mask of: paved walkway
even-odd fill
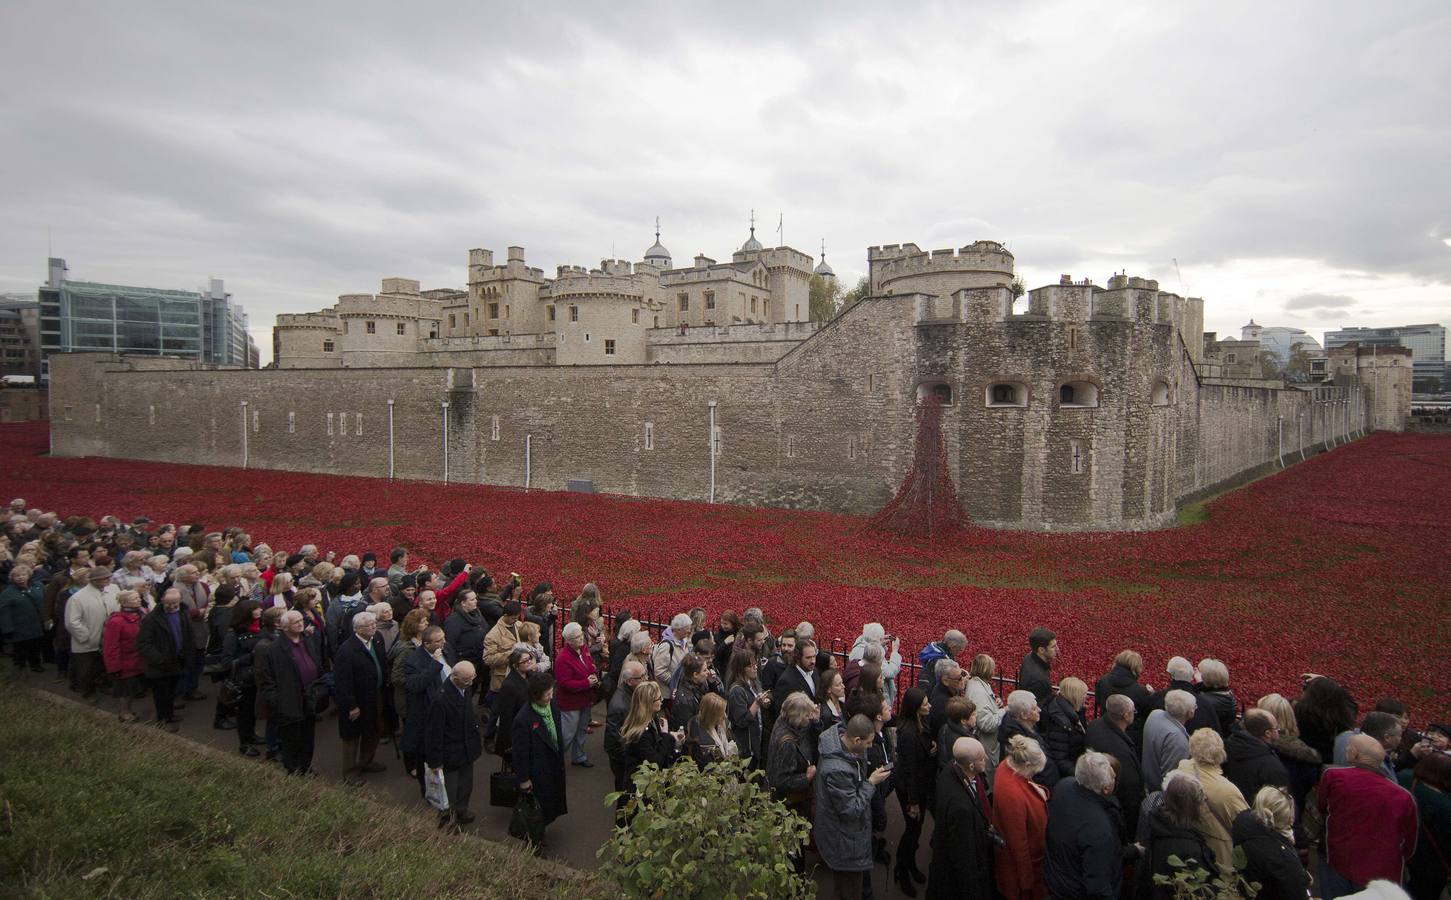
[[[597,869],[596,850],[608,839],[613,823],[613,808],[607,808],[602,798],[613,790],[613,781],[602,745],[602,727],[586,740],[586,754],[597,764],[592,768],[566,766],[569,813],[549,826],[545,856],[579,869]],[[511,810],[488,806],[489,776],[500,768],[498,757],[485,755],[475,765],[475,789],[471,807],[477,818],[466,830],[499,842],[515,842],[506,834]],[[387,771],[366,777],[369,784],[357,790],[369,792],[374,799],[386,799],[404,807],[425,808],[414,779],[407,777],[392,744],[381,744],[376,759],[387,766]],[[178,733],[196,742],[236,753],[236,732],[212,728],[217,685],[203,684],[208,699],[187,704],[178,713],[183,719]],[[336,718],[331,715],[318,723],[313,768],[324,778],[340,782],[341,755]],[[46,673],[17,675],[19,682],[76,700],[80,697],[54,678],[54,668],[48,665]],[[879,898],[901,896],[887,869],[879,865],[874,872],[875,895]],[[900,810],[894,798],[888,801],[888,845],[894,849],[902,831]],[[153,707],[148,696],[133,706],[142,719],[133,727],[151,727]],[[918,866],[925,872],[930,858],[930,820],[923,834]],[[106,695],[96,704],[99,708],[120,714],[120,702]],[[257,765],[281,765],[238,755],[238,759]],[[595,706],[595,720],[604,720],[603,704]]]

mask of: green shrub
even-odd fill
[[[1226,876],[1216,871],[1212,873],[1199,865],[1192,866],[1176,855],[1169,855],[1168,863],[1174,870],[1174,875],[1154,875],[1154,882],[1158,885],[1172,887],[1174,900],[1250,900],[1258,894],[1261,884],[1246,881],[1239,873],[1247,866],[1243,848],[1235,847],[1233,853],[1234,876]]]
[[[691,898],[809,898],[816,895],[815,883],[793,871],[792,854],[801,852],[809,832],[809,823],[772,797],[759,772],[752,772],[738,759],[719,763],[702,771],[688,759],[665,771],[648,763],[634,777],[636,791],[623,810],[630,823],[615,828],[609,841],[597,851],[600,860],[630,896],[684,900]],[[621,795],[616,792],[605,799],[613,806]]]

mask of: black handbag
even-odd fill
[[[513,811],[508,830],[510,836],[523,840],[536,847],[543,843],[545,826],[542,810],[535,795],[532,791],[521,793]]]
[[[507,769],[491,774],[490,779],[490,806],[507,808],[515,806],[519,798],[516,775]]]

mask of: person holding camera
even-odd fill
[[[952,746],[952,762],[939,773],[934,795],[934,827],[931,843],[933,852],[928,874],[927,898],[948,897],[993,900],[997,895],[994,871],[995,848],[1004,842],[991,821],[993,810],[985,773],[988,765],[986,751],[976,738],[960,737]]]
[[[859,714],[850,718],[843,728],[830,729],[821,735],[819,764],[813,786],[816,800],[815,838],[817,849],[832,876],[832,898],[861,898],[874,866],[872,818],[872,799],[879,785],[891,776],[890,766],[869,771],[867,752],[877,738],[876,726],[872,718]],[[789,709],[782,714],[789,720]]]

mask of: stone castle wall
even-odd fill
[[[1034,311],[1015,316],[1007,287],[971,287],[944,298],[911,293],[868,298],[807,336],[786,333],[790,349],[762,362],[723,364],[701,361],[712,349],[681,336],[666,345],[682,355],[700,353],[680,365],[488,365],[448,367],[223,371],[162,359],[142,360],[95,354],[56,355],[52,364],[52,430],[57,455],[93,455],[382,476],[390,475],[389,406],[393,476],[563,490],[568,480],[590,480],[598,491],[700,500],[711,496],[711,414],[717,427],[714,498],[724,502],[870,513],[889,500],[913,461],[916,398],[940,389],[952,395],[942,420],[950,467],[970,518],[994,527],[1044,529],[1145,529],[1173,523],[1176,505],[1377,427],[1397,427],[1394,414],[1377,415],[1370,388],[1354,375],[1314,389],[1217,382],[1197,375],[1179,325],[1197,309],[1143,281],[1110,291],[1068,284],[1036,293]],[[545,353],[544,348],[453,349],[448,354]],[[1093,405],[1064,404],[1064,385],[1097,397]],[[992,404],[994,385],[1011,385],[1015,403]]]

